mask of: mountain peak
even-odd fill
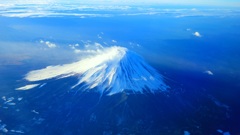
[[[112,47],[104,48],[98,51],[98,53],[93,56],[89,57],[73,63],[53,66],[49,66],[43,69],[35,70],[31,71],[26,75],[25,80],[32,82],[41,81],[45,84],[47,79],[60,79],[69,77],[73,76],[77,76],[79,80],[75,85],[71,86],[71,90],[79,90],[86,91],[94,89],[102,93],[107,93],[110,95],[122,92],[125,90],[128,90],[134,93],[143,93],[144,91],[148,91],[153,93],[157,91],[165,91],[168,87],[163,81],[162,75],[158,73],[155,69],[148,64],[139,56],[135,52],[130,51],[126,48],[117,46]],[[25,86],[17,89],[33,88]],[[33,85],[37,87],[42,85]]]

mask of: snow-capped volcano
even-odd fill
[[[35,70],[31,71],[26,75],[24,79],[30,82],[35,83],[23,87],[17,88],[17,90],[24,90],[31,89],[35,87],[42,87],[47,82],[44,80],[53,79],[60,79],[69,77],[74,76],[78,77],[79,81],[71,87],[71,89],[81,91],[89,91],[93,89],[98,91],[101,93],[107,93],[110,95],[121,92],[125,90],[133,91],[131,92],[136,93],[143,93],[144,91],[148,91],[153,93],[157,91],[163,91],[167,90],[168,86],[163,82],[163,77],[152,67],[148,64],[139,56],[135,53],[123,47],[114,46],[112,47],[104,48],[97,51],[98,53],[92,56],[70,64],[59,65],[53,66],[49,66],[43,69]],[[43,84],[36,83],[33,82],[43,82]]]

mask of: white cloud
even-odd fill
[[[80,53],[82,51],[79,49],[74,49],[74,53]]]
[[[45,44],[50,48],[55,48],[56,46],[57,45],[48,41],[46,41]]]
[[[74,0],[70,1],[62,0],[2,0],[1,3],[6,4],[47,4],[66,4],[73,3],[77,5],[86,4],[93,4],[116,5],[131,5],[131,4],[135,5],[138,4],[136,5],[142,4],[140,5],[159,4],[163,4],[186,5],[204,5],[225,6],[239,6],[239,2],[237,0],[233,1],[214,0],[208,1],[210,0],[197,0],[193,1],[185,0],[167,0],[169,1],[163,0],[147,0],[149,1],[143,0],[102,0]]]
[[[131,48],[139,47],[141,46],[137,43],[129,42],[129,44]]]
[[[99,35],[96,36],[100,39],[101,39],[103,38]]]
[[[45,42],[43,40],[39,40],[41,41],[39,42],[43,44]]]
[[[16,89],[17,90],[28,90],[36,87],[40,85],[38,84],[29,84],[31,85],[27,85]]]
[[[102,32],[96,36],[100,39],[102,39],[102,36],[105,34]]]
[[[28,4],[34,4],[30,6],[23,4],[21,0],[16,3],[10,2],[3,4],[0,3],[0,16],[11,17],[56,17],[71,16],[75,16],[80,18],[93,17],[105,17],[120,16],[124,15],[128,16],[137,15],[160,15],[165,14],[172,15],[178,18],[182,17],[199,16],[220,16],[235,15],[239,15],[237,9],[231,9],[231,12],[229,12],[229,9],[197,9],[193,8],[177,9],[164,9],[144,7],[139,7],[137,8],[133,6],[127,6],[115,4],[99,4],[92,5],[82,2],[82,4],[77,4],[73,2],[57,3],[51,0],[47,1],[40,1],[36,2],[30,0]],[[101,12],[96,12],[92,13],[87,11],[122,11],[118,13],[114,12],[114,14],[110,12],[108,14]],[[102,36],[99,34],[100,38]],[[111,3],[110,1],[107,3]],[[131,10],[134,9],[134,13],[133,10]]]
[[[192,34],[197,37],[201,37],[202,36],[199,32],[196,32]]]
[[[70,43],[69,47],[75,52],[73,53],[79,53],[92,54],[96,54],[100,52],[100,50],[104,48],[100,43],[94,42],[96,43],[91,43],[91,41],[86,41],[88,42],[83,41],[81,42],[85,43],[82,48],[81,46],[80,48],[79,44],[71,45]]]
[[[99,43],[94,43],[95,46],[97,46],[95,47],[99,49],[100,47],[102,50],[103,46]]]
[[[25,78],[26,80],[31,81],[38,81],[58,77],[62,75],[73,74],[80,74],[85,72],[94,67],[97,67],[98,65],[107,61],[113,57],[116,57],[116,59],[121,59],[125,53],[126,49],[125,48],[117,47],[112,47],[101,51],[103,52],[95,57],[85,59],[74,63],[62,65],[53,66],[49,66],[43,69],[33,71],[29,72]],[[28,85],[17,89],[19,90],[34,87],[38,86],[38,84],[36,85]]]
[[[203,73],[205,73],[209,75],[214,75],[212,71],[208,70]]]
[[[116,40],[112,40],[113,43],[117,43],[117,41]]]
[[[52,43],[49,41],[40,40],[41,45],[42,44],[44,44],[49,48],[56,48],[58,46],[56,44]]]
[[[82,50],[75,48],[80,46],[78,45],[80,44],[70,45],[72,44],[69,45],[72,50],[73,48],[74,53],[80,53],[81,51]]]
[[[154,11],[156,12],[151,11],[143,12],[141,12],[143,11],[134,13],[120,14],[123,16],[132,16],[145,15],[157,15],[162,13],[163,12],[158,12]],[[144,9],[147,10],[149,9]]]

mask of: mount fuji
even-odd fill
[[[169,88],[164,81],[164,77],[160,74],[152,67],[143,60],[140,56],[126,48],[117,46],[112,46],[99,49],[93,55],[76,62],[68,64],[49,66],[45,68],[31,71],[26,74],[25,79],[29,84],[25,86],[17,88],[16,90],[27,90],[35,88],[40,88],[48,84],[48,80],[52,81],[67,78],[73,77],[78,79],[77,83],[70,86],[71,91],[90,91],[94,90],[103,94],[111,95],[125,91],[128,91],[132,93],[145,93],[143,92],[153,93],[161,91],[165,91]]]

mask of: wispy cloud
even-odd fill
[[[214,75],[212,71],[208,70],[207,70],[203,72],[207,74],[210,75]]]
[[[117,41],[116,40],[112,40],[113,43],[117,43]]]
[[[129,46],[132,48],[139,47],[141,46],[137,43],[131,42],[129,42]]]
[[[96,36],[100,39],[102,39],[102,36],[105,34],[102,32]]]
[[[98,38],[101,39],[102,39],[102,36],[101,35],[97,35]]]
[[[40,85],[38,84],[29,84],[31,85],[27,85],[22,87],[17,88],[16,90],[28,90],[36,87]]]
[[[45,43],[49,48],[53,48],[57,47],[56,44],[52,43],[48,41],[45,42]]]
[[[13,54],[12,53],[10,54],[0,54],[0,66],[3,65],[22,65],[24,60],[30,59],[29,58],[29,56],[28,55],[16,54],[17,53]]]
[[[74,52],[74,53],[89,54],[96,54],[100,52],[102,52],[100,51],[104,48],[100,43],[96,42],[93,43],[89,41],[87,42],[83,42],[85,43],[81,46],[78,44],[72,44],[74,45],[70,44],[69,46]]]
[[[163,0],[147,0],[149,1],[141,0],[99,0],[81,0],[83,1],[77,0],[68,1],[62,0],[2,0],[1,3],[6,4],[12,3],[13,4],[67,4],[72,3],[77,5],[88,4],[93,4],[97,5],[101,4],[108,5],[156,5],[161,4],[161,5],[165,4],[170,5],[199,5],[204,6],[202,5],[213,6],[227,6],[238,7],[240,3],[236,0],[230,0],[228,1],[224,0],[218,1],[220,0],[210,0],[212,1],[206,0],[197,0],[193,1],[185,0],[167,0],[169,1]]]
[[[56,48],[57,46],[57,45],[49,41],[45,41],[41,40],[40,41],[41,44],[45,44],[48,48]]]
[[[0,16],[11,17],[56,17],[69,16],[73,16],[81,18],[92,17],[102,17],[123,16],[127,16],[150,15],[166,15],[178,18],[186,17],[199,16],[218,16],[222,17],[227,16],[239,16],[240,10],[238,9],[207,9],[185,8],[180,8],[172,9],[174,8],[166,9],[159,8],[153,7],[145,7],[129,5],[128,6],[120,5],[89,5],[83,4],[79,5],[67,3],[63,4],[59,3],[57,4],[49,2],[40,2],[40,4],[21,4],[17,3],[13,4],[13,3],[0,4]]]

